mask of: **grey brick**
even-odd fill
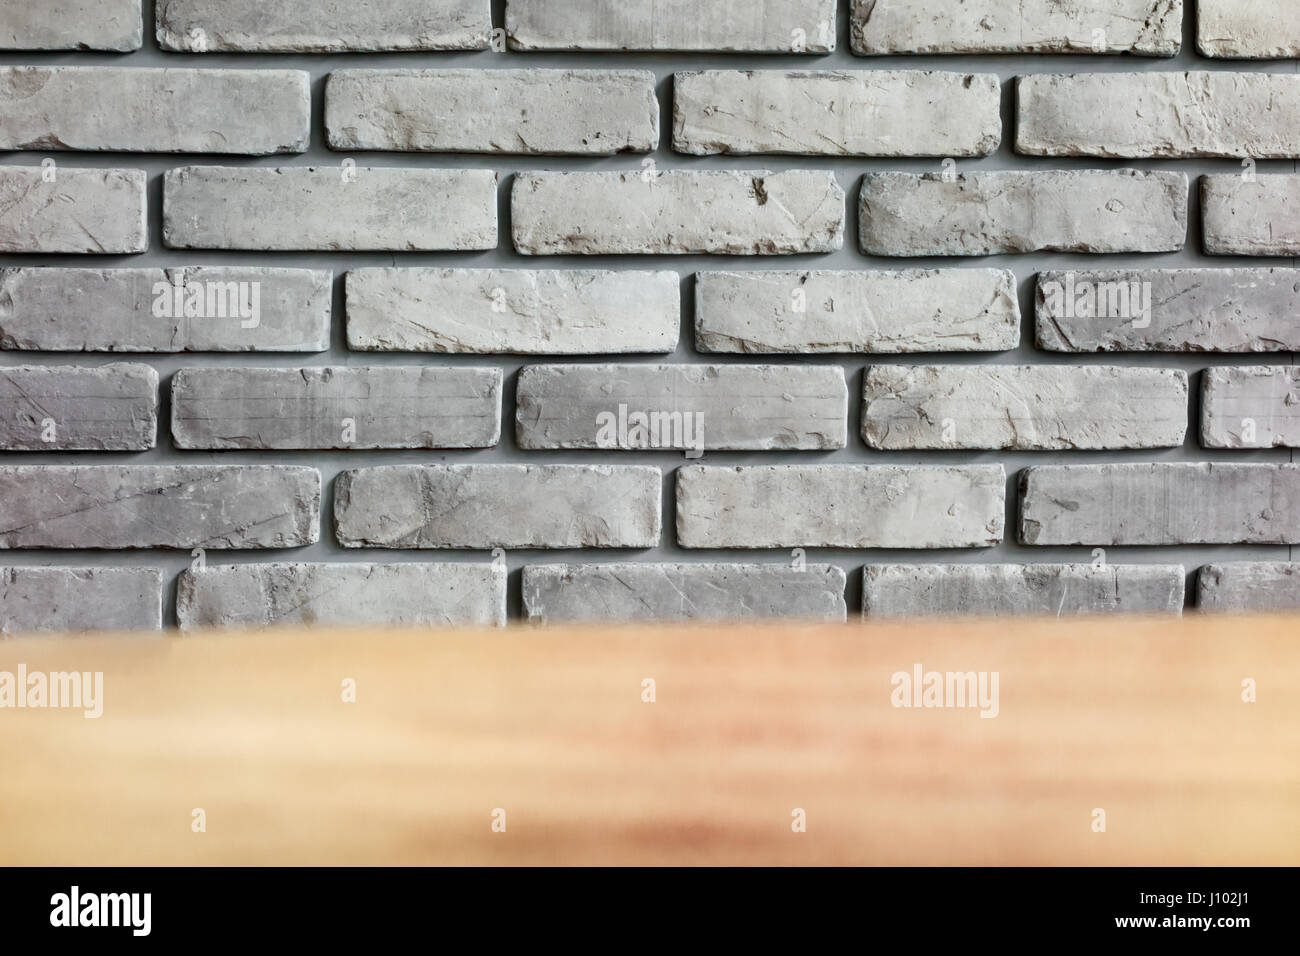
[[[140,253],[147,250],[146,201],[146,176],[143,170],[54,167],[48,170],[38,166],[0,166],[0,253],[82,253],[115,254]]]
[[[506,613],[506,567],[497,563],[310,564],[286,563],[207,566],[202,571],[186,570],[178,579],[177,614],[180,629],[255,627],[291,625],[347,626],[418,626],[461,625],[504,626]]]
[[[1161,463],[1048,466],[1028,468],[1021,473],[1020,541],[1030,545],[1085,545],[1300,544],[1300,465],[1280,464]]]
[[[36,366],[0,367],[0,451],[30,450],[41,451],[142,451],[155,447],[157,425],[159,377],[153,367],[137,364],[112,364],[90,368],[70,366]]]
[[[329,348],[331,277],[330,271],[257,267],[208,267],[119,269],[53,268],[13,268],[0,270],[0,349],[46,351],[136,352],[235,351],[323,351]]]
[[[582,621],[812,619],[840,622],[846,621],[845,574],[841,569],[827,565],[810,565],[800,568],[769,564],[591,564],[583,565],[530,565],[523,569],[523,598],[525,615],[531,622]]]
[[[355,350],[493,354],[589,354],[674,351],[680,330],[679,278],[676,272],[488,269],[378,268],[350,271],[346,281],[348,347]]]
[[[521,449],[616,448],[620,449],[661,448],[712,450],[836,449],[847,444],[847,386],[840,366],[702,365],[544,365],[526,367],[518,373],[516,432]]]
[[[713,70],[675,73],[673,149],[698,156],[718,153],[877,156],[983,156],[994,152],[1001,141],[1000,90],[997,75],[912,71],[821,72]]]
[[[702,10],[698,0],[508,0],[506,7],[506,29],[510,47],[516,50],[563,50],[608,51],[630,50],[747,52],[758,53],[825,53],[835,50],[836,0],[716,0]]]
[[[853,0],[851,17],[852,49],[856,54],[1061,53],[1127,53],[1152,56],[1173,56],[1181,49],[1183,0],[962,0],[958,2],[923,3],[912,0]]]
[[[1201,611],[1234,613],[1300,610],[1300,563],[1232,562],[1203,566],[1198,572],[1197,606]]]
[[[703,272],[696,274],[696,346],[702,352],[778,353],[891,353],[1011,350],[1020,342],[1020,314],[1013,272],[987,269],[947,269],[943,270],[779,272],[775,271]]]
[[[687,254],[768,255],[835,251],[843,246],[844,194],[830,171],[645,170],[640,172],[541,172],[516,174],[512,191],[514,247],[523,254]]]
[[[1300,75],[1219,72],[1099,73],[1024,76],[1017,80],[1018,106],[1016,152],[1033,155],[1123,158],[1170,157],[1226,157],[1287,158],[1300,156]]]
[[[1201,204],[1204,251],[1212,255],[1288,256],[1300,255],[1300,175],[1266,175],[1248,179],[1238,173],[1201,176]]]
[[[967,365],[963,366],[873,366],[865,374],[862,437],[869,447],[883,449],[1099,450],[1174,447],[1183,444],[1188,420],[1188,374],[1174,369],[1052,365],[1024,366]]]
[[[1036,295],[1036,335],[1038,348],[1060,352],[1146,351],[1185,352],[1282,352],[1300,350],[1300,327],[1290,318],[1300,311],[1300,269],[1203,269],[1040,272]]]
[[[500,436],[502,371],[498,368],[378,367],[271,368],[189,368],[179,370],[172,379],[172,436],[177,447],[187,449],[483,448],[497,444]]]
[[[325,251],[418,251],[495,249],[497,239],[496,172],[484,169],[257,167],[190,167],[169,170],[164,177],[163,239],[171,248]]]
[[[315,468],[271,465],[206,466],[202,465],[74,466],[0,466],[0,548],[99,549],[154,548],[285,548],[312,544],[317,540],[321,477]]]
[[[475,50],[488,48],[491,30],[490,0],[384,0],[378,3],[360,3],[352,0],[190,0],[157,0],[156,36],[162,49],[185,52],[331,52],[441,50]]]
[[[650,548],[658,544],[661,528],[661,477],[659,468],[640,466],[491,464],[487,465],[417,465],[372,467],[342,472],[335,485],[334,508],[337,538],[344,547],[425,548]]]
[[[863,568],[863,618],[935,616],[1016,615],[1070,616],[1103,612],[1134,613],[1181,613],[1185,598],[1185,569],[1178,565],[1119,565],[1099,567],[1078,564],[972,565],[873,565]]]
[[[1207,368],[1202,375],[1201,440],[1203,446],[1213,448],[1300,447],[1300,370],[1295,367],[1255,367]]]
[[[1300,8],[1290,3],[1266,3],[1247,0],[1197,0],[1197,47],[1202,56],[1253,59],[1294,58],[1300,56]]]
[[[1005,475],[1002,465],[924,467],[892,465],[778,465],[722,467],[689,466],[677,471],[677,532],[679,544],[687,548],[762,548],[817,547],[915,549],[985,547],[999,543],[1003,536]]]
[[[1128,170],[1053,171],[1001,171],[964,174],[948,182],[939,174],[869,173],[864,176],[860,203],[860,242],[864,253],[889,256],[966,256],[1043,251],[1096,253],[1175,251],[1182,248],[1186,234],[1187,178],[1181,173]]]
[[[94,50],[128,52],[140,49],[143,43],[142,0],[40,0],[39,3],[11,2],[0,7],[0,50]]]
[[[253,155],[304,152],[310,143],[310,96],[308,72],[288,70],[173,69],[54,66],[0,67],[0,150],[56,150],[226,153]]]
[[[27,567],[0,567],[0,636],[84,631],[145,630],[161,630],[163,581],[161,569],[154,568]]]
[[[460,70],[344,70],[331,73],[326,88],[325,120],[330,148],[404,151],[572,155],[600,155],[652,151],[659,141],[659,110],[653,72],[622,70]]]

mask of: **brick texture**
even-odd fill
[[[1052,615],[1292,608],[1300,522],[1300,267],[1300,22],[1292,4],[1211,0],[184,0],[27,0],[0,10],[0,307],[0,633],[390,624],[798,618],[826,621],[938,614]]]

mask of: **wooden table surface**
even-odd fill
[[[79,709],[0,709],[0,862],[7,864],[1300,864],[1300,618],[1182,618],[873,624],[531,629],[496,631],[282,632],[186,637],[0,641],[0,672],[103,672],[103,716],[88,720]],[[983,719],[975,708],[895,708],[891,675],[923,671],[998,673],[998,716]],[[1256,702],[1243,702],[1243,680],[1255,681]],[[355,703],[342,700],[346,681],[355,681]]]

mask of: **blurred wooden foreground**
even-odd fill
[[[8,864],[851,864],[1300,864],[1300,620],[1190,617],[1179,620],[1089,620],[881,625],[603,628],[461,632],[269,633],[234,636],[0,642],[0,671],[104,671],[104,714],[96,721],[74,711],[0,709],[0,862]],[[902,709],[891,706],[891,675],[920,663],[927,671],[999,671],[1000,714],[984,720],[973,709]],[[1257,703],[1242,702],[1242,680],[1257,683]],[[1094,808],[1106,811],[1106,832],[1093,832]],[[795,810],[806,813],[806,833],[792,831]],[[645,679],[654,680],[655,703],[642,702]],[[194,810],[203,809],[206,832],[193,832]],[[348,679],[355,681],[356,703],[341,700]],[[494,811],[504,811],[505,832],[493,830]]]

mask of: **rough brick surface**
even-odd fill
[[[258,167],[252,168],[190,166],[167,171],[164,182],[163,237],[169,247],[195,249],[405,251],[428,250],[470,250],[495,248],[497,236],[496,172],[482,169]]]
[[[380,3],[360,3],[355,0],[220,0],[157,0],[156,34],[161,49],[186,52],[224,52],[228,51],[289,52],[450,50],[484,49],[488,46],[491,30],[490,1],[486,0],[386,0]]]
[[[696,273],[696,347],[703,352],[785,353],[891,353],[1010,350],[1020,342],[1020,315],[1013,273],[1004,270],[950,269],[944,270],[776,272],[768,271]]]
[[[655,76],[651,71],[579,70],[344,70],[331,73],[326,89],[325,122],[331,148],[436,152],[603,155],[654,150],[659,140],[659,107],[655,92]]]
[[[159,630],[162,625],[163,574],[156,568],[55,567],[0,567],[0,635],[17,635],[84,631]]]
[[[143,44],[142,0],[42,0],[38,3],[8,2],[0,10],[0,50],[96,50],[123,52],[138,50]]]
[[[889,256],[966,256],[1043,251],[1096,253],[1177,251],[1185,241],[1188,185],[1185,173],[1128,170],[1086,171],[1000,171],[959,175],[949,181],[940,174],[873,172],[864,176],[860,200],[860,242],[864,253]]]
[[[542,172],[516,175],[512,191],[512,213],[515,248],[523,254],[666,254],[709,253],[733,255],[767,255],[833,251],[842,247],[845,215],[844,194],[831,172],[798,170],[775,173],[768,171],[661,171],[647,170],[640,172]]]
[[[14,268],[0,270],[0,349],[105,352],[275,351],[319,352],[329,348],[331,277],[330,271],[265,267],[209,267],[118,269],[54,268]]]
[[[315,468],[273,465],[36,466],[0,466],[0,548],[103,549],[146,548],[287,548],[311,544],[317,541],[321,478]]]
[[[631,50],[747,52],[768,53],[824,53],[835,49],[836,0],[717,0],[702,10],[698,0],[508,0],[506,7],[506,29],[511,49],[606,51]]]
[[[976,74],[912,71],[809,72],[712,70],[676,73],[673,92],[674,114],[673,148],[678,152],[701,155],[714,153],[877,156],[984,156],[996,150],[1001,138],[999,77],[990,73]]]
[[[867,55],[909,53],[1128,53],[1152,56],[1173,56],[1181,48],[1183,0],[971,0],[931,3],[908,0],[853,0],[851,19],[853,52]]]
[[[156,69],[57,66],[0,67],[0,150],[58,150],[225,153],[255,155],[304,152],[310,139],[310,106],[309,73],[294,70]]]
[[[1250,59],[1292,58],[1300,56],[1300,7],[1288,2],[1265,3],[1248,0],[1196,0],[1197,49],[1202,56]]]
[[[496,464],[383,466],[346,471],[336,481],[334,499],[336,534],[344,547],[433,548],[646,548],[657,545],[661,529],[661,475],[658,468],[642,466]]]
[[[846,447],[847,439],[847,386],[839,366],[705,365],[550,365],[525,367],[517,377],[516,432],[521,449],[598,448],[636,449],[665,448],[703,450],[822,450]]]
[[[282,625],[360,626],[367,625],[418,626],[455,625],[503,626],[506,619],[506,568],[498,563],[468,563],[338,564],[302,563],[213,566],[182,572],[177,585],[177,618],[181,629],[255,627]]]
[[[145,174],[142,170],[54,167],[46,171],[40,166],[4,166],[0,168],[0,253],[68,253],[117,254],[145,252],[147,245]]]
[[[1197,607],[1203,611],[1240,613],[1275,611],[1300,611],[1300,563],[1268,562],[1231,562],[1213,564],[1202,567],[1198,572]]]
[[[863,569],[863,617],[893,617],[987,615],[1037,615],[1068,616],[1101,612],[1136,613],[1181,612],[1184,603],[1185,571],[1181,565],[1121,565],[1098,567],[1077,564],[971,565],[869,565]]]
[[[1213,255],[1286,256],[1300,255],[1300,175],[1260,175],[1252,179],[1239,175],[1204,175],[1201,180],[1201,205],[1204,252]]]
[[[726,467],[687,466],[677,470],[677,531],[679,544],[688,548],[755,548],[822,547],[914,549],[984,547],[999,543],[1003,535],[1005,470],[999,465],[924,467],[885,465],[779,465]]]
[[[1300,312],[1300,269],[1194,269],[1043,272],[1039,275],[1036,292],[1036,340],[1040,349],[1061,352],[1143,351],[1182,352],[1282,352],[1300,349],[1300,327],[1290,317]]]
[[[801,568],[767,564],[626,564],[530,565],[523,570],[523,597],[525,617],[531,622],[663,620],[739,620],[761,618],[812,619],[840,622],[846,621],[845,574],[841,569],[826,565],[808,565]]]
[[[1054,156],[1089,156],[1119,158],[1216,156],[1220,157],[1287,158],[1300,156],[1300,75],[1198,71],[1145,73],[1090,73],[1020,77],[1017,83],[1018,109],[1016,151],[1023,154]]]
[[[496,354],[598,354],[627,352],[670,353],[677,345],[680,323],[679,277],[675,272],[568,270],[376,268],[350,271],[346,281],[347,334],[349,347],[354,350]]]
[[[151,366],[135,364],[113,364],[90,368],[70,366],[36,366],[0,367],[0,451],[142,451],[155,447],[159,394],[159,375]]]
[[[1210,368],[1202,374],[1201,441],[1206,448],[1222,448],[1300,447],[1300,368],[1255,366]]]
[[[1188,385],[1186,372],[1172,369],[1087,366],[917,366],[883,365],[869,368],[865,376],[862,436],[869,447],[884,449],[955,449],[1078,450],[1155,448],[1181,446],[1187,429]]]
[[[1300,466],[1287,464],[1146,463],[1031,467],[1021,474],[1020,541],[1032,545],[1300,544]]]
[[[177,447],[191,449],[483,448],[496,444],[500,435],[501,369],[414,367],[326,367],[320,368],[188,368],[177,371],[172,380],[172,436]]]

